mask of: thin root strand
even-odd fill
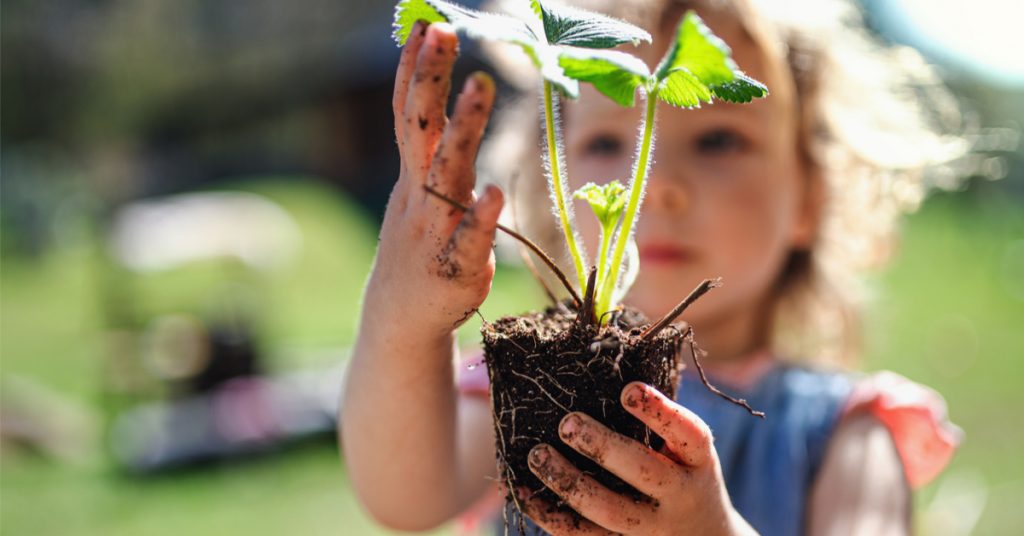
[[[743,407],[752,415],[764,419],[766,418],[765,413],[761,411],[754,410],[745,399],[737,399],[723,392],[713,385],[708,381],[698,356],[697,346],[693,336],[693,330],[691,328],[686,331],[685,338],[690,346],[690,353],[697,370],[702,383],[708,390],[736,405]]]

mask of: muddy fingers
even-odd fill
[[[586,519],[576,519],[567,513],[558,511],[554,506],[542,500],[529,497],[525,494],[520,501],[523,513],[544,531],[554,536],[604,536],[616,534],[594,524]]]
[[[423,21],[417,21],[402,51],[396,74],[396,78],[392,104],[395,122],[395,127],[400,155],[404,155],[403,117],[410,85],[416,65],[416,59],[425,37],[427,28],[427,24]]]
[[[621,394],[621,401],[626,410],[650,427],[653,431],[665,440],[667,452],[686,465],[693,467],[702,466],[713,460],[714,455],[712,434],[707,425],[696,415],[689,410],[677,404],[655,389],[640,382],[632,382],[625,387]]]
[[[465,212],[444,248],[437,258],[438,264],[438,275],[447,279],[475,278],[488,266],[498,218],[504,202],[503,195],[500,189],[493,185],[488,185],[480,199]]]
[[[451,25],[443,23],[436,23],[429,26],[416,58],[416,63],[407,92],[402,122],[402,127],[406,137],[405,156],[407,160],[406,165],[415,182],[422,183],[426,178],[432,159],[446,123],[445,112],[450,86],[452,68],[458,52],[458,40]]]
[[[470,201],[475,178],[474,166],[477,152],[494,101],[494,82],[486,73],[478,72],[468,78],[456,104],[454,112],[441,140],[427,180],[430,185],[463,204]]]
[[[649,516],[656,509],[653,505],[642,502],[637,503],[610,490],[577,468],[567,459],[550,446],[539,445],[530,450],[529,463],[531,471],[550,489],[554,492],[567,504],[588,520],[605,529],[621,533],[635,533],[642,519]]]
[[[674,491],[682,484],[677,465],[663,455],[654,451],[637,441],[614,432],[596,420],[582,413],[575,412],[569,414],[562,420],[559,430],[560,436],[565,443],[594,461],[649,497],[659,499]]]

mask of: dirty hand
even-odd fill
[[[643,383],[634,382],[622,389],[622,402],[627,411],[646,424],[666,442],[664,448],[658,452],[613,431],[583,413],[571,413],[562,420],[559,431],[563,442],[599,464],[651,499],[639,502],[611,491],[580,471],[549,445],[539,445],[531,451],[529,461],[531,469],[543,483],[586,519],[577,523],[564,513],[552,512],[550,506],[539,499],[521,496],[520,501],[525,513],[542,528],[553,535],[585,535],[614,533],[653,535],[684,534],[754,534],[753,530],[733,508],[725,489],[718,460],[708,426],[694,414]]]
[[[421,328],[409,336],[448,334],[471,315],[488,294],[494,271],[493,242],[497,219],[503,204],[502,191],[489,185],[478,200],[473,193],[475,157],[494,101],[494,82],[482,72],[469,77],[459,97],[450,122],[445,113],[453,65],[458,52],[458,41],[451,26],[443,23],[428,25],[421,21],[415,25],[403,50],[397,72],[393,101],[396,134],[401,158],[401,174],[390,198],[381,231],[378,253],[365,300],[368,307],[384,308],[376,312],[381,321],[403,325],[403,330]],[[465,213],[428,194],[423,187],[427,184],[471,209]]]

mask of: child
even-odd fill
[[[653,499],[639,503],[606,490],[543,444],[531,452],[531,469],[584,518],[577,522],[524,494],[519,498],[532,522],[551,534],[713,534],[724,533],[899,534],[909,532],[910,487],[934,477],[949,460],[958,431],[943,421],[941,402],[934,393],[889,374],[863,380],[789,364],[814,347],[818,361],[852,332],[847,297],[837,291],[854,257],[866,261],[889,234],[897,212],[918,200],[923,187],[917,171],[950,155],[907,97],[893,97],[894,72],[879,63],[829,52],[864,42],[843,25],[829,30],[807,19],[789,22],[742,2],[710,1],[681,4],[614,2],[615,13],[652,29],[655,45],[634,51],[653,66],[685,8],[693,7],[731,47],[738,65],[770,88],[770,97],[744,106],[720,103],[687,112],[660,104],[655,162],[637,231],[641,272],[626,301],[652,318],[663,315],[705,277],[721,276],[725,283],[685,313],[707,355],[705,366],[722,387],[769,414],[763,423],[712,395],[686,374],[674,401],[643,384],[629,384],[622,393],[626,408],[666,440],[666,448],[656,453],[603,427],[592,415],[568,414],[559,429],[565,443],[601,464]],[[496,475],[491,407],[473,373],[458,372],[454,331],[486,297],[495,267],[491,247],[505,196],[491,184],[476,198],[474,161],[494,98],[494,84],[479,73],[466,81],[449,122],[443,112],[458,41],[447,24],[420,25],[414,29],[401,57],[394,96],[395,124],[403,167],[384,220],[342,405],[340,432],[352,481],[367,510],[383,524],[399,530],[427,529],[448,521],[493,490]],[[567,169],[575,184],[628,177],[640,112],[621,108],[584,86],[580,100],[564,107]],[[464,215],[428,195],[421,186],[427,183],[472,207]],[[597,236],[596,225],[584,213],[578,220],[591,251]],[[844,69],[862,76],[864,91],[850,95]],[[532,157],[500,160],[520,172]],[[543,214],[523,220],[530,224],[551,219]],[[876,112],[865,117],[847,104]]]

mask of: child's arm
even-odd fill
[[[837,430],[824,460],[808,503],[808,535],[853,535],[860,534],[883,535],[910,535],[911,493],[903,471],[903,467],[890,434],[884,425],[871,415],[865,413],[846,420]]]
[[[601,465],[646,495],[653,498],[654,502],[639,502],[611,491],[583,473],[553,449],[542,445],[531,451],[530,464],[534,473],[550,488],[586,519],[577,522],[567,515],[555,512],[540,500],[520,496],[525,512],[542,528],[554,535],[592,535],[613,533],[645,535],[690,534],[715,535],[756,534],[733,507],[726,491],[710,430],[699,417],[666,397],[650,386],[635,382],[623,388],[622,405],[666,441],[661,452],[656,452],[636,441],[613,432],[595,420],[580,413],[572,413],[562,420],[559,432],[564,442]]]
[[[494,83],[484,75],[471,76],[459,97],[450,122],[444,114],[458,41],[450,25],[418,25],[404,48],[398,69],[393,104],[402,168],[384,218],[376,260],[366,288],[360,326],[341,407],[339,432],[352,482],[363,504],[378,521],[397,529],[426,529],[452,518],[490,485],[485,476],[495,472],[489,409],[485,401],[459,401],[454,384],[455,339],[453,330],[468,318],[488,294],[494,270],[492,246],[497,218],[503,203],[501,191],[492,186],[474,203],[474,160],[494,99]],[[423,191],[425,183],[472,207],[466,215],[454,210]]]

